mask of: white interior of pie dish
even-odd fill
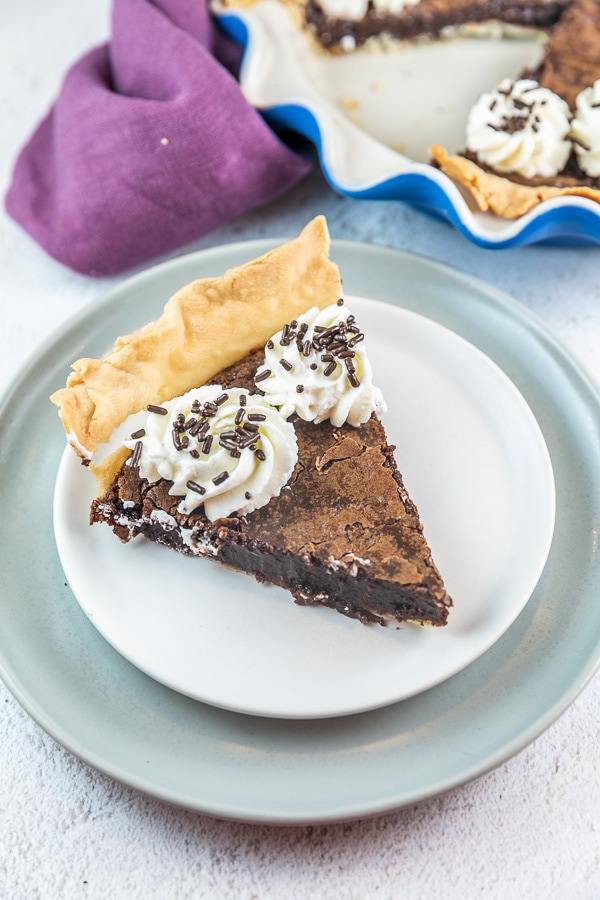
[[[316,144],[324,174],[339,193],[357,198],[402,200],[444,217],[473,242],[493,249],[547,241],[584,244],[600,242],[600,205],[578,196],[549,200],[518,220],[505,220],[490,213],[475,211],[457,186],[449,178],[428,163],[428,147],[437,142],[453,153],[464,146],[465,125],[470,107],[483,91],[488,90],[504,77],[515,77],[526,67],[535,65],[542,51],[542,38],[461,37],[401,46],[381,52],[360,50],[344,55],[328,55],[314,48],[279,0],[261,0],[249,9],[219,12],[219,22],[226,32],[246,46],[240,80],[245,97],[272,122],[302,133]]]

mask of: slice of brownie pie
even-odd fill
[[[289,590],[299,605],[322,604],[365,623],[414,622],[444,625],[451,603],[425,540],[417,511],[406,490],[379,416],[386,406],[373,380],[363,331],[342,299],[338,269],[328,258],[329,241],[324,218],[318,217],[293,241],[219,278],[197,281],[178,292],[166,306],[162,317],[136,334],[119,339],[105,360],[77,361],[66,388],[53,394],[72,446],[97,475],[99,491],[91,510],[90,523],[107,523],[124,543],[141,536],[183,553],[205,557]],[[142,410],[144,416],[120,447],[99,464],[94,459],[99,445],[125,417]],[[115,411],[110,402],[122,385],[132,395]]]

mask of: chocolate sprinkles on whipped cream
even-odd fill
[[[279,343],[284,348],[295,342],[299,355],[308,357],[313,353],[320,355],[320,362],[326,364],[322,373],[328,378],[336,372],[338,363],[345,365],[348,381],[351,387],[358,388],[360,384],[353,360],[355,356],[354,346],[365,338],[355,323],[355,315],[349,314],[346,319],[340,319],[338,323],[327,327],[315,325],[313,339],[305,339],[309,326],[307,322],[302,322],[299,327],[297,319],[283,326]],[[293,371],[293,366],[284,356],[278,362],[287,373]],[[263,381],[273,373],[266,368],[255,377],[255,382]],[[274,343],[271,338],[266,345],[267,349],[274,349]],[[305,389],[301,383],[296,388],[297,393],[302,393]],[[313,362],[310,367],[313,371],[318,369],[318,364]],[[345,301],[341,297],[336,303],[341,307]]]
[[[215,438],[218,438],[219,446],[229,451],[231,458],[239,458],[243,450],[249,449],[260,462],[267,458],[258,445],[261,437],[257,423],[265,421],[266,415],[259,413],[247,413],[247,395],[241,394],[239,398],[239,407],[234,418],[235,428],[222,432],[217,435],[210,433],[210,420],[217,415],[219,407],[229,400],[229,394],[224,392],[212,401],[205,401],[203,405],[195,399],[191,406],[192,416],[186,420],[182,414],[178,415],[172,424],[171,435],[174,447],[178,451],[188,451],[193,458],[198,459],[200,454],[209,455]],[[142,437],[146,434],[146,430],[142,428],[131,434],[131,440],[137,439],[129,463],[133,468],[139,465],[143,449]],[[167,415],[168,411],[165,407],[149,404],[146,410],[157,415]],[[195,493],[204,494],[206,489],[192,481],[188,481],[186,486]],[[225,470],[211,480],[217,485],[222,484],[230,475]],[[190,447],[190,437],[195,438],[200,451],[194,446]]]

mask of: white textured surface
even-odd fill
[[[467,898],[591,900],[600,896],[600,675],[596,677],[570,709],[530,747],[492,773],[448,795],[382,818],[342,825],[275,829],[224,822],[170,808],[110,781],[69,755],[35,725],[0,684],[0,898],[25,898],[294,898],[406,898],[416,900]],[[450,229],[398,203],[349,201],[333,194],[317,172],[291,194],[267,208],[238,220],[186,250],[249,238],[294,234],[314,213],[325,212],[333,236],[393,246],[434,257],[494,283],[539,315],[600,381],[600,250],[533,248],[498,252],[476,249]],[[0,39],[0,189],[4,194],[14,154],[55,95],[66,67],[86,49],[103,40],[108,31],[108,0],[94,2],[22,0],[3,4]],[[83,305],[104,293],[118,279],[94,281],[70,273],[49,259],[2,213],[0,217],[0,388],[52,330]]]

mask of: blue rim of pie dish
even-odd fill
[[[566,247],[591,247],[600,245],[600,205],[581,196],[559,197],[541,204],[520,219],[507,221],[506,234],[492,231],[487,235],[475,226],[474,216],[450,179],[432,166],[414,163],[414,171],[402,172],[390,178],[379,179],[356,186],[345,185],[326,163],[322,130],[314,114],[307,106],[294,102],[261,107],[259,111],[270,125],[295,132],[306,138],[315,146],[324,176],[332,188],[342,195],[354,199],[402,201],[452,226],[475,245],[487,249],[505,249],[536,244],[547,244]],[[244,67],[251,38],[250,32],[241,14],[228,10],[216,14],[217,23],[226,35],[242,46],[243,53],[240,76],[243,90]]]

